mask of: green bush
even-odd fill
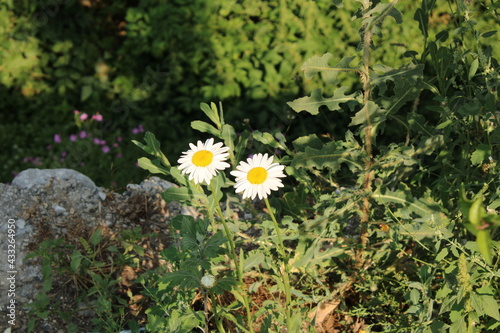
[[[0,43],[0,103],[1,149],[5,156],[0,178],[4,182],[10,181],[13,174],[33,165],[22,162],[26,158],[39,158],[43,167],[55,167],[46,148],[56,132],[66,137],[78,130],[72,122],[72,110],[78,110],[92,114],[100,111],[106,120],[100,127],[101,138],[122,136],[129,143],[131,129],[140,124],[157,134],[160,141],[186,144],[193,133],[188,124],[197,117],[199,102],[221,100],[225,102],[227,119],[235,123],[238,131],[248,128],[259,129],[278,129],[293,138],[308,134],[311,127],[316,127],[323,133],[341,134],[341,130],[348,122],[325,115],[317,119],[293,113],[284,102],[326,85],[319,80],[302,80],[300,69],[304,59],[327,52],[333,53],[331,61],[337,61],[357,48],[359,40],[357,28],[352,24],[351,17],[357,9],[353,3],[347,3],[340,11],[331,2],[302,0],[189,2],[149,0],[132,3],[125,1],[38,1],[25,2],[6,1],[0,4],[0,29],[6,37]],[[405,29],[389,21],[386,28],[388,32],[376,40],[374,58],[394,67],[403,63],[405,51],[418,49],[421,42],[415,21],[412,29]],[[137,181],[145,175],[133,168],[138,152],[128,145],[122,149],[132,151],[122,160],[105,161],[106,167],[92,170],[79,169],[79,165],[67,165],[85,172],[99,184],[108,185],[112,182],[122,185],[130,181]],[[449,15],[444,3],[439,5],[429,30],[439,29],[441,14]],[[405,20],[409,23],[416,4],[405,3]],[[358,83],[353,76],[343,76],[344,84],[351,89]],[[82,160],[99,160],[99,149],[82,156]],[[478,20],[478,29],[493,22],[490,16]],[[169,157],[178,153],[178,147],[171,145],[165,151]]]

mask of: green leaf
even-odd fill
[[[316,149],[321,149],[323,146],[323,142],[318,138],[316,134],[311,134],[311,135],[300,137],[292,142],[294,149],[298,152],[304,152],[307,147],[313,148]]]
[[[234,150],[234,143],[236,139],[236,133],[234,127],[230,125],[226,124],[225,123],[222,127],[221,137],[224,141],[225,144],[229,149],[230,156],[233,156]]]
[[[438,205],[428,198],[429,202],[424,202],[421,200],[415,199],[409,189],[406,185],[401,183],[398,187],[398,189],[394,191],[382,188],[379,188],[374,192],[373,197],[376,201],[382,204],[394,203],[406,208],[410,213],[412,212],[421,216],[428,216],[436,212],[442,211]],[[409,214],[405,216],[409,217]]]
[[[240,135],[238,139],[238,141],[235,148],[235,162],[237,162],[241,160],[243,155],[245,152],[248,144],[248,140],[249,140],[251,134],[248,130],[244,130]]]
[[[70,257],[71,261],[70,262],[70,266],[73,272],[77,272],[78,268],[79,269],[83,256],[81,252],[77,250],[76,250],[74,251],[73,251]]]
[[[146,132],[145,135],[144,139],[147,144],[152,150],[155,153],[160,151],[160,143],[156,138],[153,133],[150,132]]]
[[[266,145],[268,145],[276,149],[286,150],[286,147],[276,140],[273,135],[267,132],[261,132],[257,130],[255,130],[252,134],[253,138],[258,141]]]
[[[100,228],[98,229],[96,229],[93,234],[92,234],[90,238],[90,242],[93,246],[97,246],[99,244],[102,239],[103,234],[102,233],[102,229]]]
[[[244,271],[249,272],[252,268],[260,266],[262,262],[264,262],[265,258],[263,253],[261,252],[251,252],[249,256],[246,258],[244,266]]]
[[[222,126],[216,105],[212,102],[210,106],[209,105],[205,103],[201,103],[200,106],[201,109],[210,120],[220,129]]]
[[[328,84],[336,84],[338,74],[343,71],[359,71],[359,69],[350,66],[350,64],[354,59],[356,57],[345,57],[335,66],[331,66],[328,64],[330,60],[334,55],[330,53],[327,53],[321,56],[316,56],[316,55],[310,58],[305,62],[301,68],[304,72],[305,77],[309,79],[313,77],[318,73],[322,73],[322,77],[324,81]]]
[[[448,254],[448,250],[447,248],[443,248],[437,255],[435,259],[435,262],[439,262],[445,258]]]
[[[480,35],[482,36],[479,37],[485,38],[490,37],[496,34],[498,32],[495,30],[487,32],[486,32]]]
[[[87,85],[83,85],[81,89],[81,95],[80,100],[81,102],[85,101],[91,96],[92,92],[92,86]]]
[[[171,223],[172,227],[173,227],[177,230],[181,230],[183,225],[186,224],[194,224],[195,222],[193,217],[189,215],[176,215],[176,216],[172,218]]]
[[[295,216],[295,217],[307,215],[309,210],[313,208],[307,203],[307,195],[303,183],[298,187],[294,188],[293,191],[287,192],[284,195],[282,201],[282,207],[286,214]]]
[[[460,192],[459,205],[460,210],[464,218],[468,219],[469,213],[470,207],[471,207],[474,200],[472,200],[468,199],[466,193],[465,188],[463,184],[461,184]]]
[[[488,265],[492,265],[492,261],[491,250],[492,246],[491,241],[492,243],[490,232],[489,230],[478,230],[476,236],[476,240],[478,248],[480,252],[483,256],[485,260]]]
[[[156,138],[153,133],[149,132],[146,132],[145,135],[144,139],[148,146],[154,156],[158,157],[163,164],[167,167],[170,167],[171,165],[169,161],[160,149],[160,143]]]
[[[147,170],[151,173],[155,174],[159,174],[169,175],[170,173],[169,169],[165,167],[157,160],[152,161],[145,157],[143,157],[138,159],[138,165],[143,169]]]
[[[468,78],[470,81],[473,78],[476,73],[479,66],[479,59],[477,58],[472,61],[472,62],[469,69]]]
[[[158,158],[163,165],[167,167],[170,167],[170,163],[166,156],[161,152],[160,148],[160,144],[159,142],[151,132],[146,132],[145,135],[144,139],[146,143],[146,145],[142,143],[135,140],[132,140],[133,143],[142,149],[147,153],[152,155]]]
[[[223,277],[217,278],[216,283],[212,290],[214,293],[218,294],[222,294],[226,291],[230,291],[232,290],[234,286],[238,285],[238,282],[234,277],[230,276],[227,276]]]
[[[162,198],[167,202],[177,201],[183,203],[188,203],[192,200],[196,200],[202,204],[207,202],[207,196],[202,192],[196,190],[192,188],[185,187],[181,187],[177,188],[175,187],[171,187],[161,194]]]
[[[361,130],[364,137],[365,133],[364,129],[368,126],[371,126],[371,135],[374,136],[378,129],[380,125],[384,123],[386,119],[386,110],[382,109],[373,101],[369,101],[363,108],[354,115],[349,126],[353,126],[360,125],[360,132]]]
[[[452,237],[451,233],[447,227],[451,221],[442,213],[443,209],[432,199],[428,192],[420,199],[414,198],[410,190],[405,184],[401,183],[397,190],[393,191],[383,188],[379,188],[373,193],[372,198],[379,203],[384,205],[392,211],[392,215],[400,219],[411,221],[411,224],[402,224],[398,227],[400,234],[414,237],[419,240],[425,238],[432,238],[439,234],[443,235],[443,237]],[[420,216],[420,218],[415,217]]]
[[[218,137],[220,137],[221,131],[217,129],[211,125],[205,122],[196,120],[191,122],[191,127],[196,130],[201,132],[208,133],[213,136]]]
[[[465,322],[464,317],[462,316],[457,320],[453,322],[449,329],[449,332],[458,333],[466,333],[467,331],[467,326]]]
[[[173,271],[175,272],[166,273],[161,280],[163,282],[167,282],[177,286],[181,289],[193,289],[201,286],[200,285],[201,274],[199,271],[185,270]]]
[[[203,249],[203,253],[205,257],[210,259],[216,257],[220,254],[222,249],[221,245],[225,244],[227,241],[227,239],[220,230],[207,239],[204,245]]]
[[[398,24],[402,23],[403,19],[403,14],[394,6],[398,1],[394,1],[389,3],[380,3],[368,12],[369,17],[363,20],[363,26],[366,26],[365,30],[370,30],[374,33],[380,35],[379,27],[380,27],[384,19],[389,16],[393,17]]]
[[[131,140],[134,144],[143,150],[147,153],[152,155],[153,153],[152,149],[148,146],[136,140]]]
[[[424,38],[428,38],[428,16],[426,12],[424,12],[424,10],[420,8],[418,8],[415,12],[414,17],[412,18],[418,22],[419,28],[421,31]]]
[[[304,151],[299,153],[293,158],[291,166],[297,168],[314,168],[319,169],[328,168],[334,172],[340,169],[341,163],[347,163],[355,168],[362,169],[360,157],[362,153],[357,147],[353,147],[349,144],[341,141],[334,141],[326,144],[321,149],[317,149],[309,147],[306,147]]]
[[[216,177],[211,178],[210,190],[212,190],[212,184],[215,189],[215,193],[211,192],[213,193],[207,197],[207,208],[210,215],[212,215],[216,213],[216,206],[219,205],[220,200],[222,199],[223,193],[221,190],[222,187],[227,187],[227,179],[224,173],[220,172],[219,172]]]
[[[472,164],[475,165],[481,165],[485,159],[486,160],[492,153],[492,148],[490,145],[484,144],[479,144],[476,149],[472,154],[470,158]]]
[[[342,8],[343,6],[342,0],[332,0],[332,3],[338,8]]]
[[[500,321],[499,305],[497,300],[494,298],[494,294],[489,286],[485,286],[476,290],[475,294],[478,298],[478,300],[482,307],[483,313],[493,318],[498,321]]]
[[[379,93],[382,95],[378,102],[381,107],[386,110],[387,114],[394,114],[407,102],[414,101],[419,95],[424,87],[423,80],[423,73],[424,65],[420,64],[416,65],[411,64],[395,69],[385,66],[376,66],[375,73],[373,74],[371,84],[379,87]],[[394,84],[394,88],[391,94],[387,96],[387,82],[391,80]]]
[[[334,95],[326,98],[322,96],[322,89],[316,89],[312,92],[310,96],[299,98],[287,103],[294,111],[298,112],[305,111],[315,115],[319,113],[319,108],[322,106],[326,106],[331,111],[342,110],[340,106],[341,103],[348,103],[348,104],[352,110],[353,106],[359,103],[359,93],[354,93],[350,95],[345,95],[344,93],[348,88],[343,86],[335,90]]]
[[[328,265],[332,258],[341,256],[345,253],[346,249],[339,247],[333,247],[325,248],[324,243],[320,240],[316,239],[310,244],[305,243],[307,242],[302,242],[300,247],[301,251],[297,251],[297,255],[294,259],[293,266],[301,270],[308,271],[312,267],[316,265]]]
[[[170,171],[170,175],[176,180],[178,184],[186,186],[188,182],[189,182],[188,177],[186,174],[182,174],[178,167],[173,167],[168,171]]]

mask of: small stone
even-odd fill
[[[54,211],[56,212],[56,216],[62,215],[62,214],[66,212],[66,209],[63,207],[59,205],[54,204],[53,207]]]
[[[17,228],[22,229],[25,227],[26,223],[27,222],[23,219],[21,218],[17,220],[16,223]]]
[[[132,192],[137,191],[139,191],[141,187],[137,184],[128,184],[126,187],[128,191]]]
[[[102,191],[103,190],[99,188],[98,191],[99,198],[103,201],[106,199],[106,194]]]

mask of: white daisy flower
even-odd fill
[[[204,181],[209,185],[211,179],[217,174],[217,171],[222,170],[231,166],[225,161],[229,154],[226,152],[230,149],[227,147],[223,147],[223,143],[218,143],[214,144],[214,139],[211,138],[204,142],[198,140],[197,145],[190,143],[189,145],[191,149],[183,153],[183,155],[178,159],[179,167],[183,174],[189,174],[189,179],[194,181],[196,184],[201,183]]]
[[[273,157],[266,154],[263,155],[259,153],[247,159],[247,162],[241,161],[235,171],[231,171],[230,174],[236,177],[236,183],[234,186],[236,190],[236,193],[243,192],[243,198],[249,198],[254,199],[257,195],[260,199],[267,198],[271,191],[274,191],[283,186],[280,178],[285,177],[283,171],[285,167],[277,163],[273,163]]]

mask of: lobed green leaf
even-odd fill
[[[354,93],[350,95],[345,95],[344,93],[347,89],[347,87],[341,87],[338,89],[336,89],[332,97],[323,97],[321,89],[316,89],[312,92],[310,96],[299,98],[287,103],[293,110],[297,112],[306,111],[314,115],[318,115],[320,106],[326,106],[331,111],[335,111],[342,110],[340,104],[346,103],[351,109],[360,102],[359,99],[359,93]]]

